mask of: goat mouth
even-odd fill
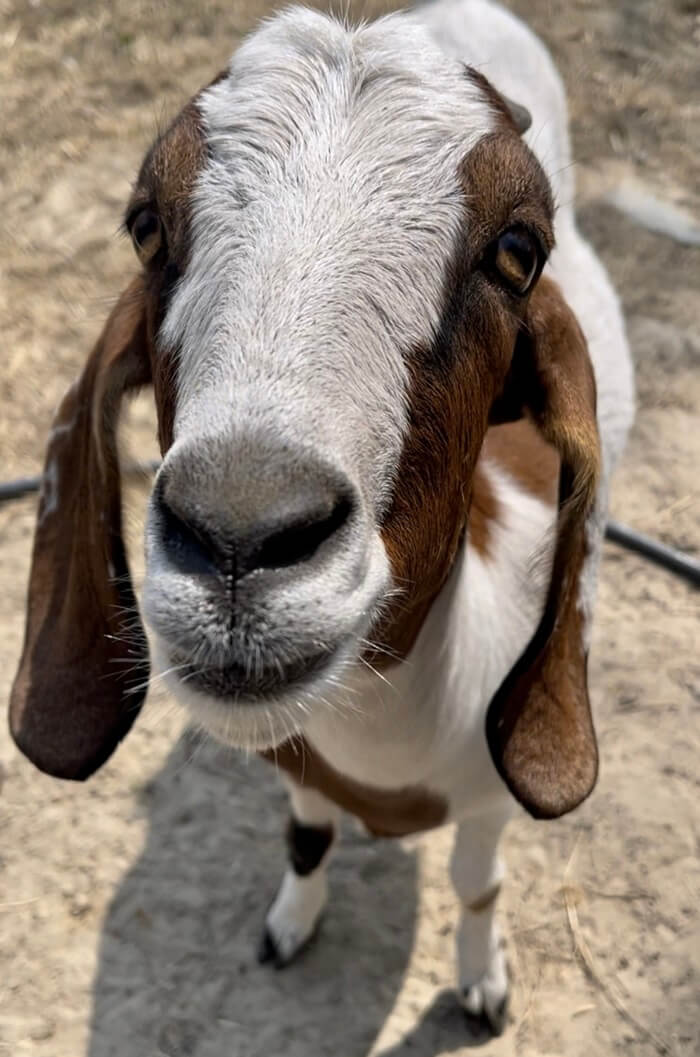
[[[234,662],[220,666],[204,666],[195,664],[180,656],[172,656],[173,664],[177,666],[177,678],[191,688],[223,701],[230,700],[233,704],[242,699],[246,701],[264,701],[290,690],[303,687],[328,664],[334,655],[334,650],[323,650],[289,662],[258,665],[247,663]]]

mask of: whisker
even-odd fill
[[[392,682],[370,664],[371,663],[361,656],[360,659],[363,664],[379,679],[389,687],[392,691],[397,692],[396,688]]]

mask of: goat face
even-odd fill
[[[294,14],[265,27],[238,51],[227,74],[207,90],[146,161],[128,214],[133,229],[152,227],[168,243],[170,226],[187,230],[187,254],[164,309],[156,354],[169,362],[174,404],[165,457],[149,508],[144,611],[172,686],[202,721],[232,741],[267,745],[300,723],[316,692],[365,649],[392,594],[411,578],[434,595],[463,528],[466,480],[458,465],[478,450],[493,393],[481,394],[478,376],[465,383],[462,407],[450,409],[450,376],[462,369],[450,330],[454,299],[479,297],[479,284],[461,263],[467,238],[481,256],[484,237],[470,238],[469,194],[481,198],[480,188],[465,188],[464,158],[499,122],[489,99],[458,63],[452,64],[415,28],[382,23],[353,34],[322,16]],[[159,173],[172,169],[179,142],[201,137],[189,198],[174,203]],[[549,204],[545,182],[527,155],[527,190],[542,230],[531,252],[534,270],[549,238]],[[460,497],[438,529],[415,542],[428,511],[405,512],[417,487],[426,506],[446,487]],[[481,371],[502,379],[513,333]],[[389,554],[408,545],[419,549],[413,569],[397,570]],[[465,326],[477,329],[497,294],[484,291]],[[426,438],[409,436],[428,427],[443,438],[432,457]],[[498,205],[509,211],[521,186],[515,180]],[[161,272],[167,260],[162,244],[152,258]],[[411,442],[425,446],[416,466]],[[170,219],[160,210],[170,198]]]
[[[60,523],[44,508],[36,542],[33,584],[45,590],[47,578],[99,580],[100,621],[91,625],[93,669],[130,657],[114,612],[131,602],[119,532],[120,515],[113,431],[119,393],[152,377],[164,460],[149,503],[144,612],[169,683],[204,725],[229,742],[261,748],[281,742],[352,663],[406,653],[447,575],[465,531],[473,469],[489,421],[520,415],[525,403],[563,456],[563,496],[582,496],[581,516],[590,507],[596,459],[592,380],[580,333],[556,289],[539,275],[552,242],[552,206],[548,183],[501,97],[480,76],[445,56],[410,18],[389,18],[354,32],[317,13],[291,11],[264,26],[238,50],[227,72],[195,98],[146,156],[127,214],[127,225],[142,259],[143,273],[114,311],[78,388],[59,413],[59,425],[69,423],[48,454],[59,479]],[[42,767],[78,778],[99,765],[134,719],[134,701],[119,684],[88,724],[83,709],[96,673],[85,667],[78,693],[73,653],[56,662],[81,723],[71,745],[35,745],[47,727],[45,701],[33,727],[39,633],[30,631],[14,694],[15,734]],[[90,520],[88,572],[56,552],[60,534],[80,516]],[[582,560],[582,517],[577,517],[557,548],[561,584],[574,578]],[[551,621],[540,629],[539,656],[548,645],[560,609],[573,606],[573,588],[558,586],[548,605]],[[86,624],[85,592],[70,590],[62,602],[66,627]],[[71,475],[62,463],[81,445],[87,452]],[[546,373],[557,357],[570,359],[554,378]],[[564,377],[571,383],[566,393],[548,391]],[[108,539],[94,540],[99,519]],[[578,408],[566,404],[575,389]]]

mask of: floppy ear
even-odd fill
[[[555,818],[575,808],[591,791],[597,778],[597,749],[588,696],[584,616],[581,610],[581,581],[587,557],[587,527],[594,514],[599,472],[599,446],[596,419],[595,383],[584,335],[554,282],[541,277],[529,303],[523,333],[517,344],[508,389],[498,404],[513,413],[526,406],[543,435],[560,453],[558,524],[550,584],[542,617],[534,636],[492,700],[487,717],[487,737],[495,765],[513,793],[534,817]]]
[[[112,312],[78,382],[66,394],[55,417],[48,444],[34,541],[23,652],[10,697],[10,730],[18,746],[39,769],[58,777],[84,780],[106,760],[133,723],[145,693],[130,693],[130,687],[147,680],[148,652],[133,593],[122,536],[120,487],[116,432],[122,394],[150,381],[144,286],[139,278],[127,288]]]

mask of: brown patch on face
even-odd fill
[[[145,159],[127,210],[127,217],[132,217],[141,208],[147,207],[154,210],[161,219],[165,234],[166,250],[143,270],[149,293],[149,326],[152,335],[156,335],[161,324],[172,287],[179,276],[183,274],[189,258],[192,196],[198,176],[206,160],[206,144],[202,130],[201,117],[195,99],[185,106],[173,123],[155,142]],[[167,349],[152,341],[152,369],[155,401],[158,413],[159,446],[163,455],[172,443],[175,404],[176,350]]]
[[[513,131],[504,131],[485,136],[465,159],[461,172],[465,198],[464,233],[447,270],[441,327],[431,348],[415,350],[409,364],[411,383],[409,394],[409,427],[400,461],[392,503],[381,532],[401,597],[371,634],[381,648],[367,655],[373,665],[384,665],[408,653],[437,594],[446,581],[473,510],[475,545],[487,550],[489,520],[497,514],[484,473],[474,474],[492,409],[504,389],[527,302],[507,294],[486,269],[486,250],[503,230],[517,224],[532,230],[546,252],[552,245],[551,198],[548,182],[532,153]]]
[[[447,817],[447,803],[443,798],[420,787],[406,787],[393,792],[366,786],[342,775],[327,763],[305,740],[301,739],[261,753],[263,757],[289,774],[299,785],[316,790],[343,809],[361,820],[373,835],[387,837],[398,837],[424,831],[441,825]]]
[[[482,348],[458,339],[460,346],[452,368],[434,368],[427,354],[422,363],[411,364],[414,379],[409,402],[410,425],[400,462],[393,502],[381,532],[396,583],[403,590],[398,605],[394,606],[371,636],[394,655],[405,656],[411,648],[428,611],[447,578],[464,535],[472,485],[472,473],[487,423],[490,397],[488,390],[489,376]],[[380,650],[371,657],[372,664],[383,662]]]
[[[550,185],[544,172],[534,155],[520,137],[511,132],[498,131],[484,136],[464,159],[461,174],[465,194],[469,245],[473,256],[478,259],[488,244],[501,232],[516,225],[528,228],[538,237],[546,253],[553,247],[553,232],[552,228],[553,204]],[[510,310],[517,309],[517,304],[510,302]]]
[[[188,258],[191,215],[191,199],[197,177],[206,159],[206,146],[202,130],[201,118],[195,99],[185,106],[166,131],[158,137],[144,159],[127,211],[127,216],[146,206],[155,209],[164,224],[168,248],[169,260],[183,270]]]

